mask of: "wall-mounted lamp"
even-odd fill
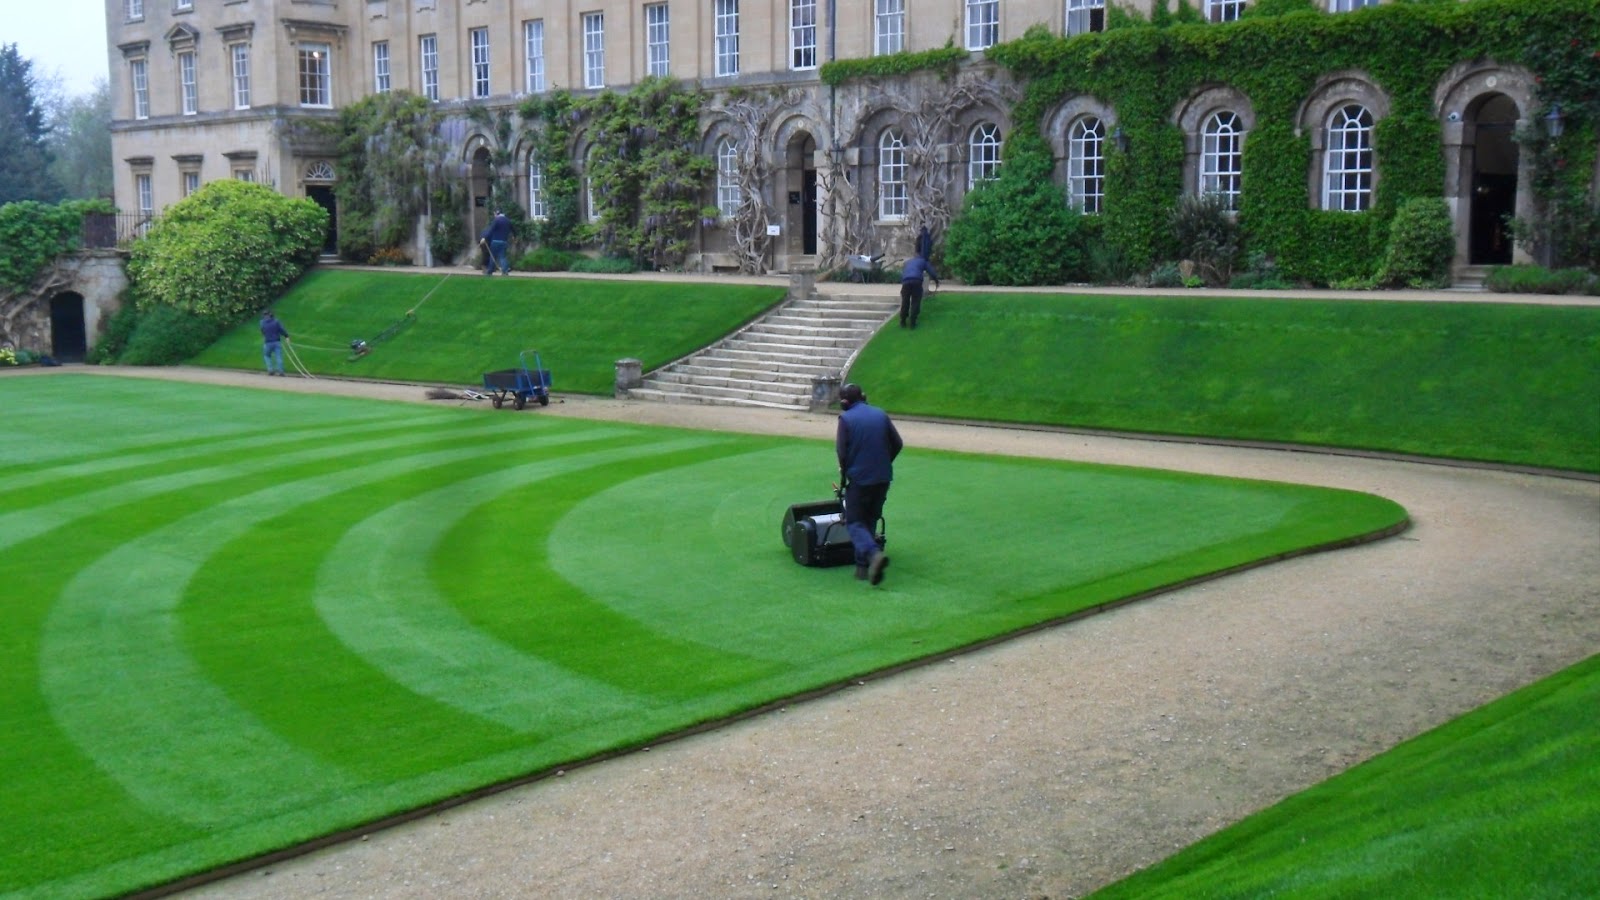
[[[1547,135],[1552,138],[1558,138],[1562,136],[1564,129],[1564,119],[1559,103],[1552,103],[1549,111],[1544,118]]]
[[[1119,125],[1114,130],[1112,134],[1112,140],[1118,151],[1125,154],[1129,149],[1129,138]]]

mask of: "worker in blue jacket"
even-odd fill
[[[509,265],[507,250],[512,228],[509,218],[500,210],[496,210],[493,218],[481,237],[485,252],[485,275],[493,275],[497,265],[503,275],[509,275]]]
[[[844,520],[855,552],[856,578],[878,586],[882,581],[890,559],[876,541],[875,527],[881,516],[893,475],[893,462],[903,447],[902,440],[889,416],[881,409],[871,406],[859,384],[847,383],[840,390],[840,413],[836,437],[836,449],[844,492]]]
[[[901,303],[899,313],[899,322],[901,327],[916,328],[922,302],[924,278],[931,277],[936,285],[941,284],[939,277],[926,257],[920,253],[908,260],[902,271],[901,282]]]

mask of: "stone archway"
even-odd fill
[[[125,255],[115,250],[82,250],[75,253],[58,257],[23,291],[0,290],[0,346],[16,347],[50,355],[60,360],[81,361],[103,332],[110,317],[122,306],[122,296],[128,284],[124,268]]]
[[[86,358],[88,346],[86,327],[86,312],[84,297],[75,291],[65,291],[50,297],[49,312],[51,336],[50,343],[50,353],[58,362],[81,362]]]
[[[1451,211],[1456,237],[1455,268],[1458,276],[1469,266],[1532,261],[1527,248],[1512,243],[1506,221],[1509,216],[1528,219],[1533,211],[1529,155],[1520,153],[1514,133],[1527,124],[1528,111],[1534,107],[1535,82],[1531,73],[1521,67],[1503,66],[1491,61],[1462,62],[1448,71],[1434,91],[1435,112],[1441,120],[1446,168],[1445,199]]]
[[[797,129],[783,136],[787,138],[781,149],[783,169],[778,182],[785,187],[776,199],[782,206],[783,236],[777,244],[786,260],[777,260],[777,268],[788,269],[800,257],[813,258],[818,252],[818,185],[816,159],[818,146],[815,138],[808,130]]]

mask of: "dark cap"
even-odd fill
[[[840,388],[840,399],[842,404],[851,404],[865,401],[865,396],[863,391],[859,385],[855,383],[847,383]]]

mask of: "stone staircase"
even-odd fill
[[[1465,265],[1457,268],[1453,273],[1451,288],[1455,290],[1471,291],[1476,290],[1484,290],[1484,285],[1490,266],[1484,265]]]
[[[803,411],[811,407],[814,378],[838,377],[855,354],[898,309],[898,296],[869,286],[831,285],[821,293],[806,279],[792,279],[788,298],[769,313],[714,345],[645,375],[640,386],[619,390],[619,395],[642,400],[774,408]]]

